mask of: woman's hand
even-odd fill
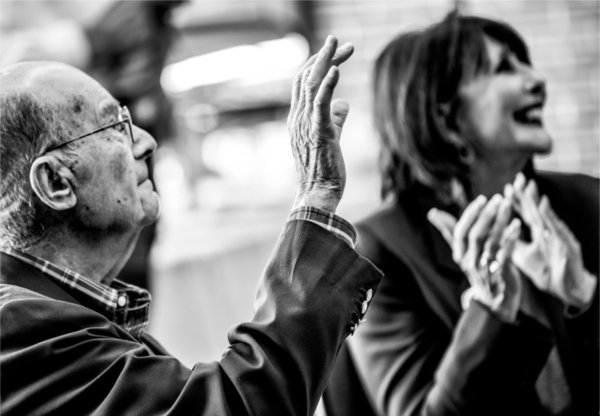
[[[505,188],[505,197],[513,201],[513,205],[531,231],[531,242],[521,240],[517,241],[512,257],[513,261],[522,272],[533,282],[536,287],[562,300],[565,305],[581,308],[585,308],[592,302],[598,280],[584,268],[580,244],[568,227],[554,212],[547,197],[539,197],[537,186],[533,180],[527,182],[523,174],[519,172],[513,185]]]
[[[486,306],[500,319],[507,322],[515,322],[519,307],[522,289],[519,273],[510,260],[520,232],[520,221],[516,219],[510,221],[511,211],[511,202],[496,194],[489,201],[483,196],[478,197],[467,207],[458,221],[450,214],[434,208],[428,212],[428,219],[442,234],[451,247],[453,258],[467,277],[471,285],[472,297]]]

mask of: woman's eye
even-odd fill
[[[508,72],[512,70],[512,66],[509,60],[505,57],[503,57],[499,63],[496,68],[496,73]]]

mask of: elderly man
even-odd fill
[[[294,208],[259,284],[252,321],[238,325],[229,334],[230,345],[219,360],[186,368],[144,332],[148,313],[149,293],[114,279],[128,257],[142,227],[155,221],[160,212],[159,200],[148,177],[148,159],[157,145],[150,135],[133,125],[129,114],[102,86],[81,72],[66,65],[50,63],[21,63],[0,70],[1,133],[1,229],[2,245],[0,299],[1,325],[0,370],[2,415],[176,415],[309,415],[314,411],[343,338],[355,330],[382,275],[353,250],[354,229],[334,213],[344,190],[345,172],[338,140],[349,107],[342,101],[331,99],[339,75],[336,67],[352,54],[351,44],[337,48],[337,40],[330,36],[321,51],[307,62],[294,84],[289,126],[298,176],[298,185]]]

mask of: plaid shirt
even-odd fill
[[[3,252],[24,262],[40,270],[57,283],[67,292],[78,299],[83,305],[103,315],[116,324],[138,338],[146,327],[148,322],[149,306],[151,299],[149,292],[139,287],[115,280],[109,285],[103,284],[87,278],[77,273],[37,257],[9,248],[2,248]]]
[[[128,284],[119,280],[115,280],[108,285],[94,281],[68,269],[56,265],[43,259],[9,248],[3,248],[3,252],[24,262],[40,270],[57,283],[70,294],[75,297],[85,306],[105,316],[114,323],[127,331],[138,339],[141,335],[148,323],[151,296],[149,292],[136,286]],[[312,222],[330,231],[353,247],[356,239],[356,233],[352,225],[334,214],[312,207],[302,207],[295,210],[290,214],[289,221],[298,220],[304,220]]]

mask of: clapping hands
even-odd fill
[[[500,319],[507,322],[515,322],[521,298],[522,284],[519,274],[510,260],[520,233],[520,221],[516,219],[511,220],[511,206],[510,201],[497,194],[488,201],[484,196],[480,196],[468,205],[458,221],[449,213],[434,208],[428,212],[428,219],[441,233],[452,249],[452,257],[467,277],[471,286],[470,292],[473,298],[485,305]]]
[[[581,309],[585,308],[592,302],[598,279],[584,268],[580,244],[568,227],[554,212],[546,195],[540,198],[534,181],[527,181],[520,172],[513,183],[505,187],[504,196],[496,195],[488,201],[481,195],[468,205],[458,220],[449,213],[433,208],[428,212],[428,219],[441,233],[452,249],[453,258],[468,278],[474,298],[490,308],[500,318],[509,322],[514,321],[519,307],[522,289],[521,274],[530,280],[537,288],[558,298],[566,305]],[[514,211],[518,213],[524,223],[530,230],[531,239],[527,242],[520,233],[520,221],[516,218],[510,220]]]
[[[519,172],[512,186],[507,186],[504,193],[506,198],[511,200],[514,207],[530,230],[531,241],[518,240],[512,258],[515,264],[534,284],[537,288],[558,298],[566,305],[578,308],[584,308],[590,304],[593,298],[597,279],[586,270],[583,264],[581,249],[579,242],[565,223],[558,217],[552,208],[546,195],[540,198],[536,184],[533,180],[527,182],[525,176]]]

